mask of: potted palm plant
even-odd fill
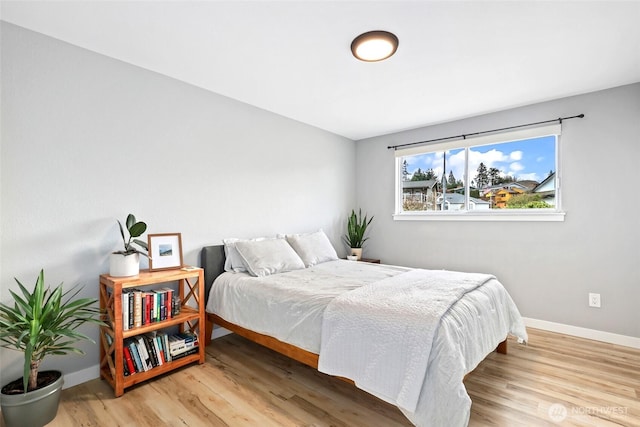
[[[137,221],[133,214],[129,214],[126,219],[124,228],[119,219],[118,222],[119,227],[124,249],[113,252],[110,256],[110,275],[116,277],[134,276],[139,274],[139,256],[142,255],[148,258],[148,254],[139,250],[133,245],[135,244],[148,251],[148,243],[136,238],[141,236],[147,230],[147,224],[142,221]],[[128,240],[125,236],[125,226],[129,235]]]
[[[82,288],[77,285],[65,292],[62,287],[62,283],[53,289],[44,286],[44,270],[41,270],[32,292],[28,291],[16,278],[20,292],[9,291],[13,298],[13,306],[0,303],[0,346],[19,351],[24,352],[23,376],[5,385],[0,391],[2,413],[6,427],[23,426],[43,426],[55,418],[63,382],[62,372],[56,371],[39,371],[40,365],[47,355],[85,354],[83,350],[75,346],[76,342],[86,340],[96,343],[89,337],[75,330],[86,322],[103,325],[96,299],[88,298],[75,298]]]
[[[369,238],[365,236],[367,228],[373,220],[373,216],[368,219],[366,214],[362,217],[361,209],[359,209],[358,214],[353,210],[348,218],[347,225],[347,233],[344,237],[346,243],[350,249],[350,255],[356,256],[359,261],[362,257],[362,247],[364,243]]]

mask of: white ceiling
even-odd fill
[[[253,1],[2,1],[0,13],[3,20],[171,77],[355,140],[640,81],[640,1],[410,1]],[[379,29],[395,32],[400,41],[398,52],[387,61],[376,63],[359,62],[350,55],[350,43],[359,33]]]

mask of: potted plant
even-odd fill
[[[373,216],[367,220],[367,214],[363,218],[360,208],[358,214],[353,210],[348,218],[347,225],[347,233],[344,237],[346,243],[350,249],[350,255],[355,255],[359,261],[362,257],[362,247],[365,241],[368,240],[368,237],[364,237],[368,226],[373,221]]]
[[[139,274],[139,257],[141,253],[144,256],[148,257],[148,254],[137,249],[134,245],[135,244],[148,251],[147,243],[138,239],[147,229],[147,224],[141,221],[137,221],[133,214],[129,214],[126,219],[125,225],[129,236],[128,240],[125,236],[124,228],[121,222],[117,220],[125,249],[114,252],[110,255],[110,275],[114,277],[119,277],[134,276]]]
[[[62,372],[56,371],[47,371],[39,372],[40,364],[47,355],[85,354],[83,350],[74,346],[77,341],[86,340],[95,343],[92,339],[75,330],[85,323],[104,324],[100,319],[100,314],[96,299],[88,298],[74,299],[82,288],[77,286],[63,293],[62,283],[52,290],[44,285],[44,271],[41,270],[31,293],[15,278],[20,289],[19,293],[10,291],[14,301],[13,307],[0,302],[0,346],[19,351],[24,352],[23,376],[5,385],[0,391],[2,413],[6,427],[21,426],[43,426],[55,418],[63,382]]]

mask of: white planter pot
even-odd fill
[[[357,256],[357,260],[361,260],[362,258],[362,248],[351,248],[351,255],[353,255]]]
[[[131,254],[126,256],[121,254],[112,253],[110,256],[110,276],[115,277],[123,277],[134,276],[139,274],[139,254],[137,253]]]

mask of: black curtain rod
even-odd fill
[[[556,121],[561,124],[563,120],[567,120],[577,118],[584,118],[585,114],[581,114],[573,116],[566,117],[531,123],[484,131],[459,135],[428,140],[410,143],[396,145],[386,147],[389,149],[394,149],[394,150],[398,148],[441,141],[459,138],[465,139],[470,136],[475,136],[483,134],[508,130],[524,127],[549,123],[556,122]]]

